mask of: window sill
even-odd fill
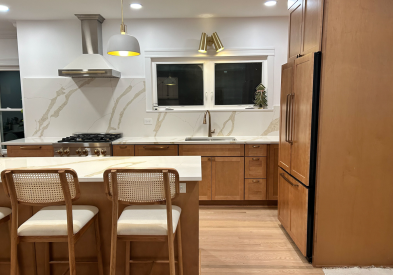
[[[148,110],[145,112],[150,113],[176,113],[185,113],[200,112],[204,112],[208,110],[211,112],[273,112],[273,109],[253,109],[235,108],[215,109],[202,109],[204,108],[196,109],[179,109],[167,110],[163,108],[162,109],[156,110]]]
[[[9,112],[22,111],[22,108],[0,108],[0,112]]]

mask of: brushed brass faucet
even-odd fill
[[[212,137],[212,133],[215,133],[215,128],[212,132],[211,127],[211,114],[209,110],[207,110],[204,115],[203,124],[207,124],[206,118],[207,114],[209,115],[209,119],[208,132],[208,137]]]

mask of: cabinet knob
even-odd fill
[[[259,158],[252,158],[253,161],[259,161],[261,159]]]
[[[259,183],[259,180],[252,180],[253,183]]]
[[[260,146],[258,145],[254,145],[253,148],[260,148]]]

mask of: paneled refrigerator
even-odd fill
[[[321,58],[321,52],[316,52],[304,56],[282,66],[281,93],[281,103],[279,155],[279,186],[278,209],[278,218],[283,226],[304,256],[311,262],[312,256],[314,212],[316,161],[320,78]]]

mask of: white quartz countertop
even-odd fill
[[[51,144],[56,143],[63,138],[59,137],[28,137],[26,138],[18,139],[10,141],[3,142],[0,144],[5,145],[53,145]]]
[[[124,137],[111,143],[115,145],[124,144],[279,144],[279,136],[233,136],[237,139],[234,141],[225,140],[215,141],[185,141],[185,137]],[[2,142],[3,145],[15,145],[19,146],[28,145],[51,145],[58,142],[62,138],[56,137],[30,137],[26,138],[10,141]]]
[[[37,158],[33,157],[25,158],[0,158],[0,171],[13,168],[29,169],[48,168],[69,168],[73,169],[77,172],[80,182],[103,182],[103,174],[106,169],[111,168],[175,168],[179,173],[180,181],[202,181],[201,156],[166,156],[168,157],[157,156],[153,157],[101,157],[103,158],[87,157],[83,158],[77,157],[57,158],[53,157],[49,158],[43,157]]]
[[[185,137],[124,137],[111,143],[115,145],[124,144],[279,144],[279,136],[233,136],[237,139],[234,141],[225,140],[215,141],[185,141]]]

